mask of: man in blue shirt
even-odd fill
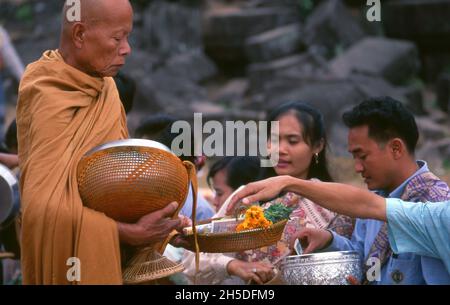
[[[446,184],[430,172],[425,162],[415,160],[414,153],[418,138],[418,130],[413,115],[399,102],[388,97],[369,99],[343,115],[344,122],[349,128],[348,147],[354,158],[356,172],[360,173],[369,189],[384,197],[391,198],[400,198],[407,201],[420,202],[443,201],[450,200],[450,189]],[[363,266],[366,272],[372,267],[372,258],[377,258],[381,263],[381,270],[380,277],[369,283],[376,284],[437,284],[450,283],[450,276],[441,261],[435,258],[408,253],[397,254],[393,252],[389,244],[387,225],[385,222],[373,219],[357,219],[354,232],[350,240],[331,231],[315,229],[308,229],[303,232],[304,236],[308,236],[311,242],[306,252],[319,250],[324,251],[340,251],[351,250],[358,251],[363,261]]]
[[[395,253],[405,253],[409,252],[438,259],[444,263],[443,271],[450,274],[450,200],[444,202],[430,203],[421,203],[407,202],[393,198],[385,199],[370,192],[351,186],[341,184],[302,180],[287,176],[280,176],[249,184],[238,192],[232,199],[229,206],[231,212],[239,201],[245,204],[269,199],[275,197],[281,192],[293,192],[301,195],[328,209],[338,213],[362,219],[369,218],[388,222],[388,234],[391,247]],[[321,233],[320,231],[312,232],[306,229],[298,236],[305,239],[308,244],[306,252],[313,248],[320,248],[321,245],[316,242],[321,238],[314,237],[315,233]]]
[[[415,160],[414,155],[415,148],[418,138],[418,130],[413,116],[401,103],[390,98],[386,97],[367,100],[343,115],[344,122],[349,128],[348,147],[354,158],[356,172],[360,173],[369,189],[384,197],[391,198],[399,198],[410,201],[442,201],[450,199],[450,191],[447,185],[429,171],[425,162]],[[355,250],[359,252],[364,261],[363,266],[366,271],[373,266],[369,258],[378,258],[381,262],[381,272],[380,277],[371,283],[376,284],[433,284],[450,283],[450,276],[446,271],[442,272],[442,262],[433,258],[423,257],[410,253],[394,254],[389,244],[387,225],[383,222],[376,220],[365,220],[357,219],[354,234],[350,240],[331,232],[327,244],[321,251],[332,251]]]

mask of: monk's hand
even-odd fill
[[[236,259],[234,259],[227,264],[227,270],[228,274],[240,277],[243,280],[247,282],[252,281],[258,284],[263,284],[271,280],[275,275],[274,268],[271,264],[263,262],[247,262]]]
[[[166,239],[169,234],[174,230],[182,228],[183,222],[182,218],[172,219],[171,217],[177,209],[179,203],[173,202],[164,208],[144,216],[135,224],[118,223],[119,237],[121,242],[123,242],[132,246],[142,246],[160,242]]]
[[[256,202],[261,201],[267,201],[278,197],[280,193],[284,191],[284,189],[288,184],[290,177],[288,176],[277,176],[264,180],[248,184],[241,190],[234,195],[231,199],[229,204],[227,208],[227,215],[233,214],[239,203],[241,203],[244,205],[249,205]]]
[[[323,229],[309,228],[305,228],[300,230],[297,234],[293,235],[290,243],[290,247],[294,249],[294,244],[296,239],[300,239],[299,240],[303,249],[303,254],[308,254],[321,249],[325,248],[330,245],[333,239],[333,235],[328,231]]]
[[[192,226],[192,220],[186,216],[180,215],[179,217],[181,221],[180,227],[176,228],[179,233],[173,236],[170,241],[170,244],[175,247],[179,247],[186,248],[190,246],[190,244],[186,238],[185,234],[181,234],[183,228]]]

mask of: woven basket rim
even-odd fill
[[[197,236],[202,237],[225,237],[236,236],[245,235],[251,233],[256,233],[274,229],[280,227],[278,226],[283,226],[287,223],[288,219],[285,219],[269,226],[270,227],[264,228],[259,228],[237,232],[231,232],[211,233],[198,233]],[[193,238],[193,234],[186,235],[190,237],[192,236]]]

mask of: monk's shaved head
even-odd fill
[[[64,6],[62,20],[63,20],[62,29],[62,33],[69,32],[76,21],[72,20],[72,16],[77,16],[77,14],[71,15],[74,11],[74,6],[80,3],[79,11],[81,20],[77,20],[85,23],[93,25],[99,22],[106,21],[110,19],[114,16],[114,13],[118,11],[131,10],[131,5],[129,0],[79,0],[77,1],[66,1]]]
[[[65,2],[63,11],[60,50],[63,57],[69,64],[91,75],[98,76],[112,76],[116,74],[119,66],[123,65],[126,57],[131,51],[127,40],[132,28],[133,14],[131,5],[129,0],[69,0]]]

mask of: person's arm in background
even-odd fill
[[[17,81],[20,81],[24,72],[25,68],[20,58],[13,45],[7,32],[4,28],[0,26],[0,34],[2,42],[0,49],[0,53],[3,58],[3,64],[10,70],[11,74],[15,77]]]
[[[19,161],[18,156],[14,154],[10,154],[0,153],[0,164],[2,164],[11,169],[12,169],[19,166]]]

